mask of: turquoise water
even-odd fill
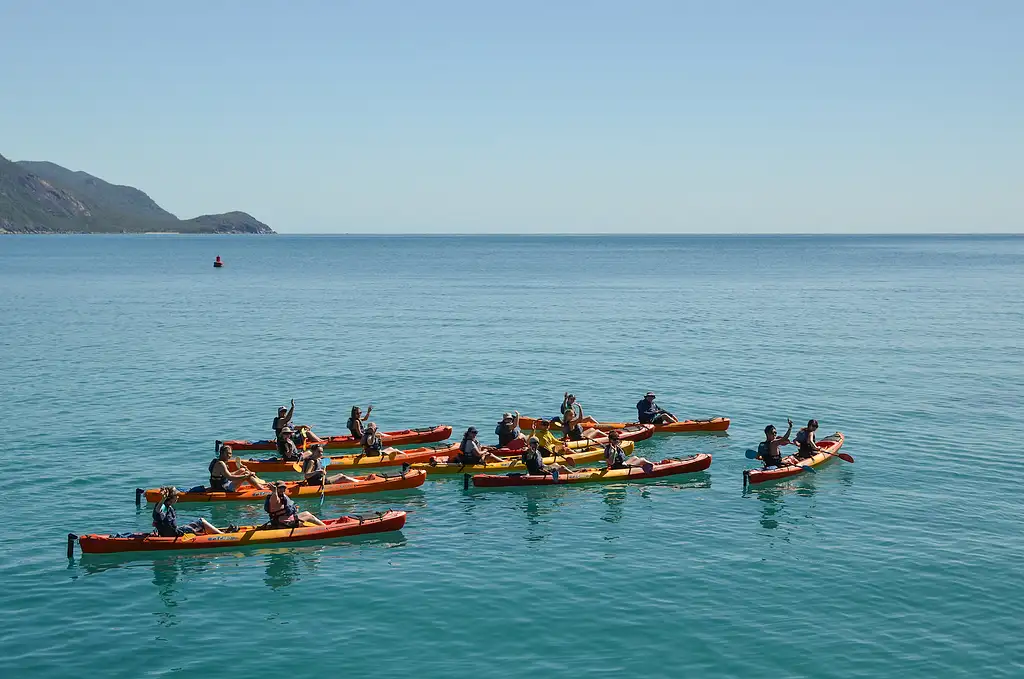
[[[0,464],[8,483],[0,498],[0,674],[25,677],[252,676],[599,676],[808,677],[1018,677],[1024,675],[1020,455],[1024,385],[1024,237],[675,237],[671,238],[53,237],[0,238],[0,363],[9,434]],[[638,452],[653,459],[709,452],[715,459],[708,473],[647,484],[464,492],[460,479],[429,480],[419,491],[326,500],[325,516],[393,507],[411,512],[403,532],[333,544],[140,558],[64,556],[66,533],[147,530],[150,511],[134,507],[133,488],[203,482],[216,437],[267,437],[275,407],[295,397],[298,421],[340,432],[350,405],[371,403],[383,429],[446,423],[488,431],[503,410],[551,414],[567,388],[601,419],[630,419],[635,401],[650,388],[680,416],[731,416],[729,436],[666,436],[641,443]],[[744,493],[744,454],[767,424],[819,419],[822,434],[843,430],[856,463],[832,462],[817,473]],[[185,505],[178,514],[224,522],[262,521],[258,507]]]

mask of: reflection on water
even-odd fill
[[[401,531],[364,535],[335,539],[302,546],[256,546],[197,553],[135,553],[100,555],[83,554],[77,564],[69,562],[69,575],[76,579],[79,568],[87,575],[95,575],[114,569],[135,567],[150,562],[153,573],[153,583],[166,607],[173,608],[179,605],[175,598],[179,590],[179,581],[205,572],[227,560],[243,558],[266,558],[265,584],[272,589],[288,586],[300,580],[303,574],[315,572],[320,565],[322,552],[327,549],[350,548],[368,546],[391,548],[404,546],[407,540]]]
[[[610,523],[617,523],[621,521],[623,514],[624,506],[627,494],[627,489],[626,484],[615,484],[601,487],[602,500],[605,506],[605,512],[601,520]]]
[[[822,475],[820,470],[818,474],[807,473],[762,486],[747,487],[743,492],[743,497],[755,496],[762,504],[760,518],[760,525],[768,530],[778,528],[785,514],[785,499],[787,495],[794,495],[801,498],[812,499],[819,490],[818,485],[823,479],[816,478]],[[840,468],[821,467],[822,471],[834,469],[836,473],[829,473],[824,477],[824,481],[836,481],[844,487],[852,487],[854,472],[847,466]],[[806,506],[805,517],[809,518],[813,517],[813,503]]]
[[[784,504],[782,501],[784,494],[783,490],[778,488],[766,488],[755,491],[758,499],[762,504],[761,509],[760,522],[761,526],[767,529],[776,529],[780,524],[776,518],[784,509]]]

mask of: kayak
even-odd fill
[[[458,452],[458,444],[448,446],[415,448],[371,456],[360,453],[329,457],[328,472],[350,469],[365,469],[394,467],[429,461],[432,457],[454,455]],[[258,473],[278,473],[301,472],[301,462],[290,462],[278,457],[264,459],[232,459],[231,470],[236,472],[240,463],[252,471]]]
[[[434,427],[385,432],[380,433],[382,441],[385,446],[394,446],[438,442],[448,439],[452,433],[452,427],[447,425],[438,425]],[[228,440],[220,443],[231,446],[234,451],[249,450],[277,450],[276,440],[260,440],[256,441],[240,440]],[[359,448],[360,440],[350,435],[337,435],[339,436],[322,437],[325,448],[330,449]]]
[[[639,441],[648,439],[652,437],[656,430],[656,426],[651,424],[626,424],[619,428],[614,428],[618,433],[621,442],[630,441]],[[608,437],[606,436],[597,436],[585,439],[583,441],[605,445],[608,443]]]
[[[708,419],[694,420],[682,420],[678,422],[664,425],[641,425],[635,422],[631,423],[621,422],[600,422],[586,417],[581,424],[585,427],[594,427],[603,431],[620,430],[627,428],[639,426],[653,426],[652,434],[665,433],[715,432],[727,430],[730,424],[730,418],[717,417]],[[536,418],[520,417],[520,426],[524,429],[533,429],[540,420]]]
[[[347,482],[323,485],[322,494],[326,496],[346,495],[408,489],[420,486],[424,483],[426,476],[425,471],[408,471],[400,474],[390,475],[378,473],[356,478],[356,482]],[[270,489],[261,490],[252,486],[243,485],[241,489],[233,492],[214,491],[210,490],[179,492],[177,498],[179,502],[211,502],[230,501],[257,502],[265,500],[271,493]],[[288,495],[294,499],[305,497],[317,497],[321,495],[321,485],[306,485],[301,481],[286,482]],[[137,489],[137,495],[144,495],[148,502],[157,503],[161,496],[160,488],[154,489]]]
[[[843,444],[846,437],[840,431],[817,442],[818,447],[826,451],[818,453],[811,457],[800,461],[797,465],[794,456],[784,457],[782,466],[772,469],[753,469],[744,471],[744,485],[764,483],[798,475],[806,472],[800,465],[813,467],[834,459],[836,455],[828,453],[837,453]]]
[[[427,447],[403,450],[384,454],[380,456],[369,456],[361,453],[329,457],[329,471],[343,471],[347,469],[365,469],[399,467],[409,464],[426,463],[433,459],[456,456],[459,451],[459,444],[453,444],[442,447]],[[288,462],[278,457],[263,459],[233,459],[229,465],[232,471],[238,471],[240,462],[255,473],[278,473],[301,472],[301,462]],[[607,444],[606,436],[567,442],[569,450],[581,450],[591,447],[595,444]],[[523,449],[485,447],[484,449],[501,457],[520,456]],[[628,435],[641,438],[650,437],[652,425],[637,425]]]
[[[653,464],[649,471],[639,467],[630,467],[623,469],[585,469],[569,474],[558,474],[557,480],[551,475],[526,475],[522,474],[500,475],[479,474],[472,477],[473,485],[477,487],[508,487],[577,484],[581,483],[637,481],[704,471],[710,466],[712,458],[707,454],[698,454],[688,458],[676,460],[667,459]]]
[[[79,536],[68,534],[68,557],[73,557],[74,540],[78,541],[83,553],[105,553],[208,549],[328,539],[400,530],[406,522],[406,512],[390,510],[369,518],[350,516],[324,520],[325,527],[307,524],[297,528],[265,528],[261,526],[243,526],[230,533],[203,535],[186,534],[180,537],[160,537],[150,533],[138,533],[127,536],[118,536],[91,534]]]
[[[422,470],[431,475],[438,474],[471,474],[492,472],[497,473],[508,471],[520,471],[526,468],[519,456],[504,463],[491,463],[475,465],[465,465],[453,461],[447,457],[437,457],[426,463],[412,464],[412,470]],[[568,456],[547,457],[542,460],[545,465],[558,464],[570,465],[594,462],[604,458],[604,447],[596,446],[591,448],[571,452]],[[627,455],[632,453],[635,445],[632,441],[624,441],[621,446]]]

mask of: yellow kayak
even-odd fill
[[[520,457],[512,458],[507,462],[472,465],[465,465],[455,462],[449,462],[447,457],[438,457],[427,463],[419,463],[411,465],[412,470],[425,470],[429,475],[440,474],[462,474],[499,473],[521,471],[526,469]],[[545,465],[562,464],[569,466],[602,460],[604,456],[604,448],[600,446],[596,446],[571,452],[568,456],[546,457],[543,461]],[[634,441],[623,441],[620,446],[627,455],[632,453],[634,448]]]

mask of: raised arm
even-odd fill
[[[367,408],[366,412],[363,418],[362,419],[361,417],[362,421],[367,421],[370,416],[373,407],[371,403]]]
[[[291,399],[291,406],[288,412],[286,413],[283,425],[291,422],[294,414],[295,404],[294,399]]]
[[[788,426],[785,435],[781,438],[787,442],[789,441],[790,435],[792,432],[793,423],[791,419],[787,419]]]

